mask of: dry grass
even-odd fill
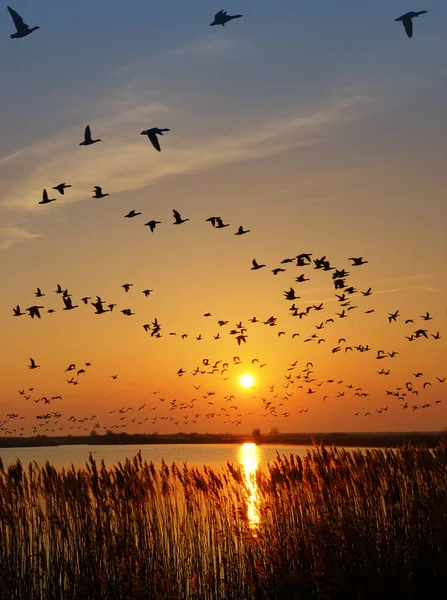
[[[19,461],[5,470],[0,459],[0,600],[249,600],[366,599],[391,598],[395,600],[444,598],[447,584],[447,447],[445,441],[433,451],[423,447],[406,446],[393,451],[348,452],[340,449],[315,446],[303,457],[278,455],[266,470],[256,472],[259,522],[254,529],[246,514],[251,492],[240,468],[229,464],[220,472],[162,464],[160,470],[142,460],[141,455],[109,469],[91,458],[84,469],[55,470],[48,462],[43,468],[31,463],[26,470]]]

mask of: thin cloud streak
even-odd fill
[[[9,198],[2,203],[1,207],[20,212],[36,211],[43,188],[59,182],[60,178],[71,182],[76,186],[63,200],[64,205],[87,199],[94,184],[106,181],[108,190],[114,194],[142,188],[160,179],[175,175],[201,171],[226,164],[270,156],[287,150],[319,143],[331,128],[364,115],[372,103],[372,99],[364,96],[356,96],[335,102],[331,107],[307,114],[265,122],[257,129],[231,135],[197,139],[185,139],[176,144],[175,134],[171,135],[163,150],[163,161],[153,153],[150,147],[136,130],[134,137],[135,142],[123,142],[123,135],[129,136],[129,124],[141,122],[146,114],[152,114],[157,111],[166,112],[168,108],[160,105],[139,107],[91,123],[93,133],[99,135],[104,141],[96,147],[85,149],[76,145],[84,126],[64,132],[52,139],[34,144],[29,148],[20,152],[26,164],[26,173],[30,172],[29,162],[35,165],[28,177],[23,177],[20,186],[10,191]]]

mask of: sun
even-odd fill
[[[242,387],[247,389],[254,386],[254,379],[251,375],[247,374],[245,374],[240,377],[239,382],[240,383]]]

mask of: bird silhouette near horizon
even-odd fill
[[[63,183],[61,183],[56,186],[55,185],[52,189],[56,190],[62,195],[64,195],[65,191],[65,189],[73,187],[70,185]]]
[[[94,186],[93,193],[94,191],[94,195],[92,197],[96,199],[100,199],[110,195],[109,193],[103,193],[102,188],[103,187],[98,186]]]

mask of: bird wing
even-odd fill
[[[177,220],[181,220],[181,218],[180,214],[177,210],[173,209],[173,214],[175,219]]]
[[[153,132],[148,134],[148,137],[152,144],[156,150],[161,151],[161,149],[159,141],[155,132]]]
[[[89,125],[87,125],[85,129],[84,137],[85,141],[91,141],[92,139],[91,134],[91,130]]]
[[[34,366],[35,365],[35,361],[31,358],[30,357],[30,362],[31,366]]]
[[[48,194],[45,188],[43,191],[43,192],[42,196],[44,201],[48,200]]]
[[[27,29],[29,26],[25,24],[22,18],[15,10],[8,6],[8,10],[11,16],[15,26],[18,31],[23,28]]]
[[[413,23],[411,18],[406,18],[402,20],[402,22],[408,37],[411,38],[412,38],[413,30]]]

